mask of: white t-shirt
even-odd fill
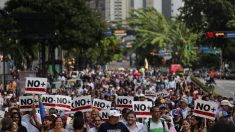
[[[27,115],[22,116],[22,121],[26,123],[28,126],[28,130],[30,130],[32,132],[40,132],[39,129],[38,129],[33,125],[31,124],[30,119],[31,118],[29,114],[25,114]],[[41,123],[41,118],[39,113],[36,113],[38,121]]]

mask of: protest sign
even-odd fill
[[[100,116],[102,119],[102,121],[107,121],[109,118],[109,114],[108,116],[109,110],[102,110],[100,111],[99,112]]]
[[[99,110],[103,109],[107,109],[108,111],[111,107],[111,102],[109,101],[98,99],[94,99],[93,102],[93,107],[99,109]]]
[[[59,95],[42,95],[42,103],[43,103],[45,108],[55,108],[57,109],[70,111],[71,110],[70,106],[71,108],[71,97],[67,96]]]
[[[193,115],[205,118],[214,120],[216,116],[216,110],[218,107],[218,103],[209,101],[197,100],[195,100],[194,106]]]
[[[163,98],[168,96],[170,94],[168,92],[164,90],[164,91],[157,92],[156,95],[157,98],[163,97]]]
[[[71,106],[71,112],[75,112],[74,113],[77,111],[81,111],[83,112],[90,111],[92,108],[92,104],[91,95],[87,95],[89,96],[84,96],[78,97],[73,99]]]
[[[137,118],[143,118],[141,117],[145,118],[149,118],[151,117],[150,110],[152,106],[152,102],[148,101],[133,101],[132,105],[133,109],[133,111],[135,111]]]
[[[156,92],[151,90],[145,90],[145,96],[155,96],[156,94]]]
[[[33,106],[33,102],[36,109],[37,111],[39,108],[38,97],[36,96],[34,101],[34,97],[32,96],[21,96],[20,95],[19,100],[20,111],[32,111]]]
[[[134,97],[132,96],[117,96],[116,99],[116,108],[119,109],[127,108],[132,109],[132,103],[134,99]]]
[[[26,80],[25,89],[25,93],[40,94],[46,94],[47,82],[47,78],[41,78],[31,77],[27,77]]]

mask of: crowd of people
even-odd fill
[[[235,131],[235,116],[234,101],[232,97],[213,96],[213,94],[204,92],[201,88],[194,84],[191,79],[190,73],[182,74],[171,74],[163,71],[159,68],[153,69],[145,69],[141,68],[140,70],[137,69],[100,71],[91,69],[82,71],[76,76],[80,79],[73,79],[76,81],[71,81],[73,75],[65,74],[61,74],[55,77],[48,75],[48,83],[47,94],[63,95],[70,96],[73,98],[89,95],[94,99],[95,98],[110,101],[112,102],[112,106],[108,113],[109,117],[108,120],[103,120],[98,109],[94,108],[90,111],[84,112],[78,111],[73,114],[67,114],[63,111],[53,108],[46,110],[46,114],[43,118],[36,110],[22,112],[19,107],[19,97],[16,93],[16,88],[15,84],[9,87],[7,91],[2,90],[1,99],[0,103],[2,108],[1,115],[1,131],[4,132],[60,132],[168,132],[210,132],[223,131],[230,132]],[[152,102],[153,106],[149,111],[152,118],[137,118],[136,113],[133,109],[127,108],[120,110],[116,109],[116,96],[133,96],[135,101],[148,101]],[[219,106],[216,110],[216,116],[214,120],[193,115],[194,103],[196,99],[219,103]],[[150,91],[157,92],[165,90],[170,94],[165,97],[154,98],[154,97],[145,96],[145,91]],[[53,90],[53,82],[57,82],[61,82],[59,88]]]

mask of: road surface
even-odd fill
[[[215,88],[215,92],[216,92],[221,95],[227,97],[233,97],[235,100],[235,80],[225,80],[215,79],[216,84]],[[205,84],[205,81],[204,80],[200,78],[199,80]]]

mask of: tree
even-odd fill
[[[87,5],[86,0],[36,0],[38,1],[32,0],[9,0],[6,4],[6,6],[4,10],[8,12],[9,16],[16,13],[43,13],[52,15],[54,18],[54,24],[52,25],[54,28],[54,32],[55,36],[50,40],[43,44],[47,45],[50,52],[49,55],[50,56],[48,61],[54,61],[54,51],[56,47],[61,47],[64,49],[69,50],[73,48],[79,50],[79,57],[82,61],[86,60],[84,53],[102,39],[103,36],[102,33],[105,30],[106,26],[101,19],[100,15],[90,9]],[[23,40],[22,38],[17,38],[18,42],[18,45],[25,45],[21,42],[27,41],[27,48],[31,47],[35,47],[35,45],[38,45],[38,39],[36,42],[34,41]],[[27,49],[22,49],[23,53]],[[43,24],[39,26],[44,26]],[[45,41],[40,41],[43,42]],[[37,47],[38,50],[38,46]]]
[[[193,61],[195,61],[197,53],[193,50],[189,51],[187,47],[192,46],[195,44],[197,37],[198,39],[198,34],[193,33],[191,30],[186,27],[184,23],[178,21],[168,20],[161,14],[158,12],[153,8],[149,8],[144,10],[142,9],[138,10],[134,10],[134,11],[132,15],[128,21],[130,26],[137,32],[138,40],[137,44],[136,45],[135,44],[133,49],[137,49],[139,47],[145,48],[150,45],[154,46],[156,50],[159,50],[163,48],[169,48],[175,50],[172,52],[178,52],[180,57],[178,60],[184,65],[192,66],[191,65]]]

